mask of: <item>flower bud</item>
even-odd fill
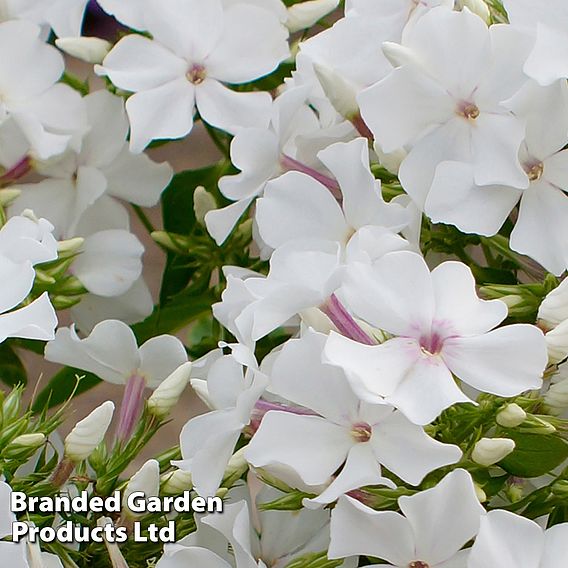
[[[150,459],[141,467],[139,471],[132,476],[123,493],[123,506],[128,516],[138,516],[127,508],[127,503],[129,496],[135,492],[140,492],[144,493],[146,497],[153,497],[159,495],[160,483],[160,469],[159,462],[154,459]]]
[[[10,446],[17,446],[30,448],[33,447],[39,447],[45,442],[46,438],[45,434],[41,433],[33,433],[21,435],[17,437],[11,442]]]
[[[487,500],[487,496],[485,492],[481,486],[474,482],[474,490],[477,497],[480,503],[485,503]]]
[[[506,295],[500,298],[500,300],[504,302],[507,306],[510,309],[516,307],[520,305],[524,302],[524,298],[523,297],[519,295],[512,294],[510,295]]]
[[[491,16],[489,8],[487,4],[482,0],[458,0],[457,6],[462,9],[467,8],[482,19],[487,23],[490,23]]]
[[[247,471],[249,467],[248,463],[244,457],[244,452],[248,446],[245,446],[234,453],[229,461],[222,480],[229,485],[231,485]]]
[[[568,355],[568,320],[565,320],[549,332],[545,334],[545,336],[550,364],[556,364],[565,359]]]
[[[55,43],[57,47],[66,53],[76,58],[92,64],[100,64],[108,53],[112,47],[111,43],[103,39],[96,37],[67,37],[56,39]]]
[[[191,362],[186,362],[179,367],[164,380],[155,390],[147,401],[147,406],[150,413],[159,418],[165,418],[176,405],[181,395],[189,382],[191,367]]]
[[[356,98],[357,93],[356,88],[332,69],[324,65],[314,63],[314,70],[316,75],[325,94],[335,109],[342,117],[349,118],[359,114],[359,107]]]
[[[167,494],[174,495],[180,494],[187,490],[191,490],[193,486],[192,481],[192,476],[189,472],[178,469],[171,472],[169,472],[162,477],[162,491]]]
[[[84,243],[84,238],[80,237],[77,237],[57,242],[57,251],[60,255],[63,254],[74,254],[80,250]]]
[[[288,18],[285,26],[293,33],[305,29],[310,28],[322,18],[334,10],[339,4],[339,0],[310,0],[295,4],[288,8]]]
[[[545,328],[550,329],[554,328],[563,321],[568,319],[568,279],[565,279],[554,289],[546,296],[540,305],[538,312],[538,319],[543,323]]]
[[[548,421],[533,415],[528,415],[527,418],[520,428],[520,431],[528,433],[544,435],[551,434],[556,432],[556,427]]]
[[[502,460],[515,449],[515,443],[513,440],[505,438],[483,438],[476,443],[471,456],[473,461],[484,466],[490,466]]]
[[[193,196],[194,211],[197,222],[203,226],[205,226],[205,217],[208,212],[217,209],[217,204],[214,196],[210,193],[202,186],[198,186],[195,190]]]
[[[2,189],[0,192],[0,207],[6,207],[12,203],[16,199],[20,196],[22,190],[14,189]]]
[[[508,428],[515,428],[524,422],[527,417],[526,413],[517,403],[511,403],[502,408],[496,415],[496,422],[501,426]]]
[[[86,417],[82,420],[78,422],[66,438],[64,443],[65,449],[65,456],[76,463],[87,459],[104,438],[112,419],[115,407],[113,402],[107,401],[94,410]]]

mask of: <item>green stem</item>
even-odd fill
[[[145,228],[150,234],[155,231],[155,228],[150,220],[146,214],[140,206],[132,204],[132,206],[134,211],[141,222]]]

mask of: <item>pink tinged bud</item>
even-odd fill
[[[29,156],[25,156],[10,169],[3,174],[0,178],[0,187],[14,182],[18,180],[28,173],[31,169],[31,161]]]
[[[330,319],[342,335],[360,343],[368,345],[377,345],[376,341],[368,335],[347,311],[334,293],[330,297],[320,308]]]
[[[128,379],[124,392],[120,410],[119,423],[117,429],[116,438],[118,443],[128,442],[132,436],[144,406],[144,391],[147,385],[144,377],[136,373]]]
[[[333,196],[338,199],[342,199],[341,191],[338,182],[334,179],[310,167],[305,165],[297,160],[286,155],[282,155],[280,160],[282,168],[287,171],[298,171],[310,176],[330,190]]]

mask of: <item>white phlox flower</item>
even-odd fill
[[[301,339],[294,339],[285,344],[272,363],[269,391],[296,406],[312,411],[301,413],[273,410],[267,412],[245,453],[246,459],[254,466],[271,471],[270,465],[285,466],[294,470],[307,486],[323,485],[342,466],[341,471],[321,495],[304,503],[307,507],[333,502],[342,494],[366,485],[386,485],[394,488],[393,482],[381,475],[382,464],[406,482],[416,485],[432,470],[458,461],[461,456],[460,448],[435,441],[388,404],[371,404],[361,401],[353,392],[342,370],[321,362],[327,336],[308,330]],[[406,452],[400,452],[399,447],[406,447]]]
[[[430,272],[423,258],[414,252],[400,251],[387,254],[371,266],[361,264],[351,268],[342,290],[348,307],[360,318],[396,337],[376,346],[363,345],[332,332],[325,350],[325,360],[342,367],[359,395],[370,402],[385,400],[401,410],[415,424],[427,424],[454,403],[471,401],[457,386],[454,376],[478,390],[506,397],[515,396],[526,390],[540,388],[548,357],[543,332],[534,325],[514,324],[495,329],[507,316],[507,306],[499,300],[482,301],[476,295],[474,278],[469,268],[462,263],[450,261],[443,263]]]
[[[288,56],[287,31],[271,11],[246,3],[237,3],[225,9],[220,0],[144,0],[144,13],[145,27],[153,36],[152,40],[140,35],[129,35],[120,40],[106,57],[102,65],[95,68],[99,74],[107,76],[117,87],[134,93],[128,100],[126,106],[131,126],[130,147],[135,152],[141,152],[153,138],[180,138],[188,134],[192,128],[195,109],[199,111],[201,117],[211,125],[233,133],[240,127],[255,126],[264,127],[268,124],[271,101],[269,93],[233,91],[224,85],[250,82],[271,72]]]

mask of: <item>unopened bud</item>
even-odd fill
[[[527,416],[526,412],[516,403],[511,403],[502,408],[496,415],[496,422],[501,426],[508,428],[514,428],[520,425],[526,420]]]
[[[515,443],[513,440],[505,438],[483,438],[476,443],[472,453],[472,460],[481,465],[488,466],[495,464],[503,459],[515,450]]]
[[[545,435],[550,434],[556,432],[556,427],[549,422],[543,419],[533,415],[528,415],[527,418],[520,429],[523,432],[535,434]]]
[[[477,497],[480,503],[485,503],[487,500],[487,496],[485,492],[481,486],[474,482],[474,490]]]
[[[56,39],[55,43],[57,47],[66,53],[76,58],[92,64],[100,64],[108,53],[112,47],[111,43],[103,39],[96,37],[84,37],[68,37]]]
[[[205,226],[205,217],[208,212],[217,209],[217,204],[214,196],[210,193],[202,186],[198,186],[195,190],[193,195],[194,211],[197,222],[203,226]]]
[[[325,94],[337,112],[342,116],[349,119],[354,116],[359,114],[359,107],[356,98],[357,92],[354,86],[332,69],[324,65],[314,63],[314,70],[322,88]]]
[[[547,346],[549,361],[552,364],[556,364],[565,359],[568,355],[568,320],[566,320],[545,334],[545,338]]]
[[[482,19],[487,23],[490,23],[491,16],[489,8],[487,4],[482,0],[459,0],[457,4],[458,8],[467,8]]]
[[[178,469],[171,472],[169,472],[162,477],[162,491],[167,494],[174,495],[182,494],[185,490],[191,490],[193,486],[191,473]]]
[[[80,237],[77,237],[57,242],[57,250],[59,254],[74,254],[80,250],[84,243],[84,238]]]
[[[191,368],[191,362],[186,362],[179,367],[166,378],[154,391],[147,402],[147,406],[150,413],[159,418],[165,418],[175,406],[186,387],[189,381]]]
[[[65,456],[76,463],[87,459],[104,438],[112,419],[115,407],[114,402],[107,401],[94,410],[86,417],[77,423],[73,429],[66,438],[64,443],[65,447]]]
[[[385,56],[392,65],[396,68],[416,61],[416,56],[412,49],[395,42],[386,41],[382,45],[382,49]]]
[[[568,480],[560,480],[556,482],[551,486],[552,493],[557,496],[565,498],[568,498]]]
[[[555,327],[563,321],[568,319],[568,279],[565,279],[554,289],[546,296],[540,305],[538,312],[538,319],[544,324],[545,328],[550,329]]]
[[[182,254],[186,254],[191,247],[191,243],[187,237],[164,231],[153,231],[151,234],[152,239],[158,244],[166,249]]]
[[[20,196],[22,190],[14,189],[2,189],[0,192],[0,207],[6,207],[12,203],[16,199]]]
[[[10,446],[28,447],[26,448],[34,447],[38,447],[42,445],[46,440],[46,436],[42,433],[33,433],[21,435],[12,440]]]
[[[160,483],[160,469],[159,462],[154,459],[150,459],[141,467],[139,471],[132,476],[123,493],[123,507],[128,516],[138,516],[127,508],[127,504],[129,496],[136,492],[142,492],[147,497],[154,497],[159,495]]]
[[[513,503],[519,502],[523,497],[524,493],[522,485],[517,483],[513,483],[506,488],[506,493],[510,501]]]
[[[249,466],[244,456],[247,446],[245,446],[238,450],[230,459],[224,474],[223,481],[230,486],[248,470]]]
[[[290,32],[294,32],[309,28],[316,24],[322,18],[337,8],[339,4],[339,0],[310,0],[292,5],[288,9],[288,17],[286,25]]]
[[[522,296],[512,294],[514,295],[506,295],[500,298],[500,300],[504,302],[507,306],[510,309],[520,305],[524,302],[524,298]]]

